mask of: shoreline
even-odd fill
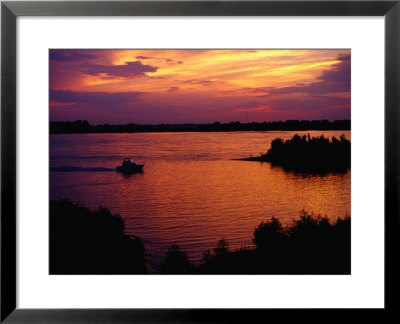
[[[351,264],[350,242],[351,238],[350,226],[351,220],[350,216],[333,220],[302,210],[290,225],[284,225],[278,218],[268,217],[255,228],[252,241],[254,245],[232,250],[229,245],[229,239],[221,238],[214,247],[205,249],[200,264],[191,263],[186,250],[175,244],[169,246],[162,264],[157,269],[153,269],[147,257],[151,251],[146,251],[140,237],[124,234],[125,225],[119,214],[112,214],[108,208],[104,207],[92,210],[64,199],[50,202],[50,274],[222,274],[350,274]]]
[[[73,122],[69,121],[50,121],[49,128],[50,134],[70,134],[101,133],[146,133],[185,132],[226,132],[249,131],[331,131],[351,131],[351,120],[336,120],[332,122],[325,120],[315,120],[311,121],[303,120],[294,120],[267,122],[250,122],[246,123],[236,122],[222,123],[218,122],[199,124],[186,123],[178,124],[133,124],[135,123],[112,125],[113,124],[90,125],[88,121],[84,120],[78,120]]]
[[[137,134],[156,133],[222,133],[245,132],[297,132],[324,131],[351,131],[351,129],[297,129],[289,130],[285,129],[263,130],[250,130],[252,129],[246,130],[187,130],[181,129],[183,130],[162,130],[158,131],[154,130],[142,131],[103,131],[69,132],[50,132],[49,135],[57,135],[80,134],[132,134],[139,133]]]

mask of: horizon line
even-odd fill
[[[304,119],[289,119],[284,121],[282,120],[266,121],[256,122],[258,121],[245,122],[237,121],[223,122],[217,121],[213,122],[197,123],[190,122],[178,123],[136,123],[132,122],[121,124],[113,124],[109,123],[97,124],[90,124],[89,120],[83,119],[77,119],[72,121],[70,120],[50,120],[49,123],[65,123],[69,122],[72,123],[78,122],[82,122],[86,121],[91,126],[113,125],[114,126],[136,125],[141,126],[148,126],[171,125],[175,126],[184,125],[208,125],[221,124],[219,125],[228,124],[253,124],[276,123],[300,122],[327,122],[331,123],[340,122],[346,121],[344,122],[351,122],[351,119],[338,119],[334,120],[324,119],[314,119],[310,120]]]

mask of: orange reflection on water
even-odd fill
[[[177,244],[187,251],[192,261],[199,261],[204,250],[214,247],[219,239],[225,238],[232,249],[251,245],[254,228],[262,221],[274,216],[287,224],[297,217],[302,209],[327,216],[333,220],[350,214],[351,173],[320,176],[305,176],[286,172],[279,167],[272,167],[270,163],[231,160],[235,158],[257,155],[266,151],[271,140],[276,137],[290,138],[295,132],[238,132],[232,133],[107,134],[72,135],[53,137],[51,147],[52,165],[68,163],[88,167],[104,167],[115,168],[122,158],[128,156],[145,165],[144,172],[128,176],[113,172],[55,172],[51,173],[51,198],[66,197],[74,201],[79,201],[91,208],[96,208],[100,205],[107,206],[115,213],[119,213],[126,221],[126,232],[142,239],[152,264],[156,265],[160,263],[170,245]],[[328,136],[340,136],[342,132],[323,132]],[[309,132],[315,136],[322,132]],[[60,145],[66,140],[69,145]]]

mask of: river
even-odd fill
[[[297,217],[302,209],[334,219],[351,215],[351,172],[321,176],[295,174],[266,163],[233,160],[257,155],[267,152],[272,140],[277,137],[290,138],[295,134],[326,135],[339,137],[342,133],[350,140],[350,131],[271,131],[266,132],[217,132],[201,133],[193,132],[171,133],[70,134],[62,135],[50,135],[50,199],[66,198],[92,209],[104,206],[125,219],[126,233],[138,236],[144,244],[150,266],[158,270],[169,245],[177,244],[187,252],[192,262],[200,262],[203,251],[215,247],[219,239],[224,238],[228,241],[231,250],[251,246],[254,228],[262,221],[275,216],[288,225]],[[145,165],[142,173],[124,175],[116,172],[115,168],[126,157]]]

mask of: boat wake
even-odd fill
[[[59,167],[50,167],[50,171],[57,172],[104,172],[115,171],[115,169],[100,167],[92,167],[88,168],[72,166],[61,166]]]

